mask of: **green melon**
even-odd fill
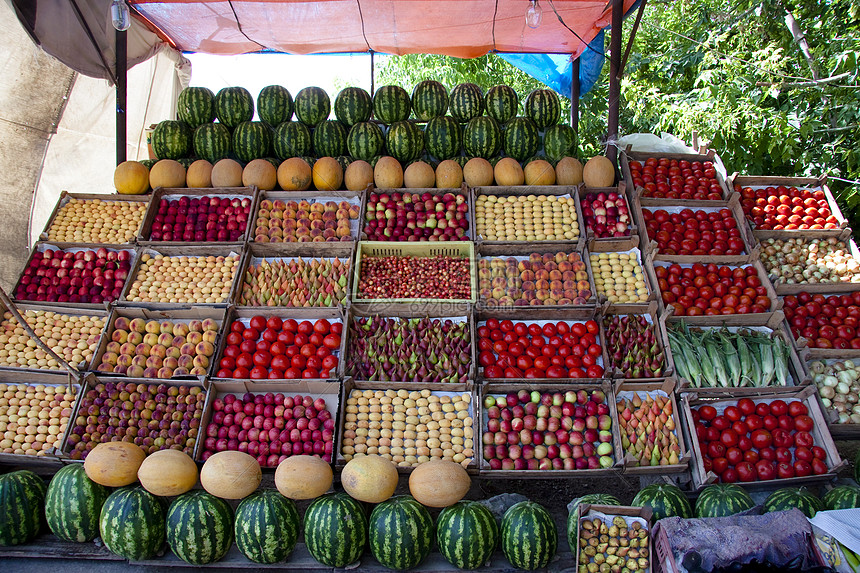
[[[388,85],[379,87],[373,97],[373,105],[375,118],[388,126],[398,121],[406,120],[409,116],[411,109],[411,104],[408,92],[400,86],[392,85]]]
[[[860,507],[860,487],[852,485],[841,485],[827,491],[822,500],[825,510],[850,509]]]
[[[260,120],[265,122],[274,128],[291,119],[293,114],[293,99],[291,94],[285,87],[278,85],[270,85],[262,89],[259,94],[257,100],[257,112]]]
[[[193,129],[201,125],[213,122],[215,118],[215,106],[214,102],[215,96],[213,92],[209,89],[204,87],[187,87],[179,94],[177,102],[177,118]]]
[[[433,520],[426,508],[409,495],[402,495],[393,497],[377,505],[371,513],[368,526],[370,551],[383,566],[397,570],[407,570],[418,566],[430,553],[434,536]]]
[[[99,523],[100,535],[106,547],[113,553],[131,561],[140,561],[154,558],[164,545],[166,533],[165,516],[165,509],[161,500],[141,487],[130,486],[116,490],[110,494],[102,507]]]
[[[435,117],[443,116],[447,113],[449,98],[447,90],[444,85],[437,81],[433,80],[425,80],[420,82],[414,87],[411,98],[412,107],[415,117],[422,121],[426,121]]]
[[[334,157],[345,154],[347,150],[347,132],[343,125],[338,120],[325,120],[317,126],[314,130],[313,138],[314,142],[314,154],[318,157]]]
[[[558,96],[555,91],[548,89],[536,89],[529,94],[526,99],[524,105],[525,115],[534,121],[539,129],[543,129],[557,124],[560,118],[560,114],[561,108]]]
[[[178,159],[186,157],[190,153],[192,146],[192,133],[188,126],[182,121],[170,120],[166,120],[159,123],[154,130],[151,137],[151,143],[153,151],[158,159]]]
[[[436,159],[441,160],[449,159],[460,154],[462,145],[462,134],[460,124],[453,118],[449,116],[440,116],[429,120],[424,131],[424,140],[427,151]]]
[[[269,155],[272,147],[272,128],[267,124],[263,122],[255,122],[250,121],[239,124],[234,130],[232,140],[233,150],[239,160],[247,163],[255,159],[263,158]]]
[[[302,123],[310,127],[314,127],[318,125],[329,117],[331,110],[331,104],[328,94],[320,87],[305,87],[296,94],[294,102],[294,109],[297,119]]]
[[[464,131],[464,141],[463,146],[466,155],[474,157],[481,157],[487,159],[496,155],[501,147],[501,131],[496,120],[487,116],[481,116],[471,119],[467,124]]]
[[[632,501],[632,506],[650,507],[655,521],[671,516],[675,516],[683,518],[693,518],[693,511],[688,500],[681,490],[675,485],[658,483],[649,485],[639,491]]]
[[[484,110],[484,96],[482,90],[478,85],[471,83],[461,83],[454,87],[450,94],[449,101],[449,113],[455,120],[461,123],[465,123],[476,117],[481,116]]]
[[[293,552],[301,526],[301,520],[294,502],[273,489],[265,489],[256,492],[245,498],[236,509],[235,520],[235,539],[240,552],[252,562],[270,564],[283,561]]]
[[[0,546],[9,546],[23,544],[34,538],[40,531],[45,502],[46,488],[44,481],[34,473],[28,470],[19,470],[0,476]]]
[[[783,511],[796,508],[802,511],[806,516],[810,518],[814,517],[817,512],[823,510],[824,506],[819,498],[803,487],[798,488],[790,487],[786,487],[777,490],[770,494],[764,503],[764,508],[765,512]]]
[[[310,155],[312,147],[312,140],[311,133],[303,123],[291,121],[283,123],[276,128],[273,138],[273,147],[276,155],[279,159],[284,160],[294,157],[300,157]]]
[[[447,561],[456,567],[468,570],[476,569],[486,564],[489,560],[498,543],[499,537],[499,528],[493,515],[484,505],[473,501],[461,501],[443,509],[439,515],[436,528],[436,541],[440,552]]]
[[[194,154],[198,157],[206,160],[213,164],[224,158],[229,156],[232,150],[232,139],[230,131],[227,127],[220,123],[211,123],[201,125],[194,131],[193,142]]]
[[[406,121],[400,121],[391,125],[386,136],[387,149],[389,154],[397,159],[402,163],[406,164],[418,158],[424,150],[424,134],[419,126],[412,122]]]
[[[373,110],[373,101],[369,93],[364,89],[357,87],[349,87],[340,91],[335,99],[334,106],[335,117],[348,128],[358,123],[368,121],[371,117]]]
[[[343,492],[323,495],[314,500],[306,511],[304,518],[304,539],[308,550],[313,558],[320,563],[332,567],[343,567],[355,562],[361,557],[368,540],[368,525],[362,504]]]
[[[361,160],[368,161],[375,156],[382,154],[385,138],[381,129],[375,122],[360,122],[355,124],[351,127],[347,136],[347,148],[351,156]]]
[[[202,490],[193,490],[175,498],[168,510],[166,520],[168,544],[175,555],[184,561],[197,565],[207,564],[220,560],[227,552],[232,544],[234,528],[233,511],[227,502]]]
[[[576,135],[573,129],[569,125],[563,124],[557,124],[546,129],[543,136],[544,150],[547,160],[553,163],[558,162],[561,158],[574,155]]]
[[[504,85],[498,85],[489,89],[485,97],[485,103],[487,115],[497,120],[500,124],[504,124],[517,115],[518,105],[518,97],[515,91],[510,86]]]
[[[45,514],[49,528],[61,540],[80,543],[90,541],[99,535],[99,520],[102,508],[109,494],[108,489],[88,478],[82,464],[71,464],[63,467],[53,477],[48,487],[45,502]]]
[[[504,141],[504,153],[508,156],[522,162],[535,155],[538,149],[539,140],[537,127],[531,119],[526,117],[515,117],[505,125],[503,137]]]
[[[505,556],[514,567],[527,570],[534,570],[546,567],[556,553],[558,541],[558,535],[556,527],[549,512],[542,505],[529,501],[522,501],[511,506],[505,513],[502,521],[501,534],[502,549]]]
[[[252,120],[254,113],[254,100],[250,93],[247,89],[240,87],[225,87],[217,93],[214,100],[216,116],[220,122],[230,129],[234,128],[243,122]]]
[[[355,159],[352,157],[344,155],[340,155],[334,158],[345,172],[347,168]]]
[[[572,553],[576,553],[578,546],[578,540],[579,506],[583,504],[598,505],[620,506],[621,502],[615,497],[611,495],[602,493],[597,493],[593,494],[587,494],[573,500],[569,506],[569,510],[567,522],[567,536],[569,545]]]
[[[706,487],[701,493],[696,501],[695,508],[695,516],[699,518],[708,517],[726,517],[753,508],[755,504],[747,492],[737,484],[729,483],[718,483]]]

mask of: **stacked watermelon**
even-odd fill
[[[675,485],[658,483],[649,485],[639,491],[632,501],[632,505],[652,508],[653,520],[657,521],[666,517],[675,516],[683,518],[690,518],[694,515],[690,504],[683,492]]]
[[[22,470],[13,472],[0,476],[0,534],[0,546],[7,546],[16,545],[28,542],[38,534],[42,523],[43,509],[45,501],[46,487],[43,481],[34,473],[28,470]]]
[[[699,518],[710,517],[727,517],[753,508],[755,504],[747,492],[737,484],[729,483],[718,483],[706,487],[699,496],[695,505],[695,516]]]

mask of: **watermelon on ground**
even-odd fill
[[[536,89],[529,94],[526,99],[524,105],[525,115],[534,121],[539,129],[543,129],[557,124],[560,118],[560,113],[561,109],[558,95],[552,89]]]
[[[840,485],[826,492],[822,500],[825,510],[848,509],[860,507],[860,487],[853,485]]]
[[[375,122],[360,122],[355,124],[351,127],[347,136],[347,147],[349,154],[353,157],[361,160],[368,161],[374,156],[381,155],[385,139],[381,129]]]
[[[489,89],[485,97],[485,103],[487,115],[495,119],[501,124],[505,124],[517,115],[518,107],[518,97],[515,91],[510,86],[504,85],[498,85]]]
[[[301,520],[294,502],[273,489],[265,489],[256,492],[245,498],[236,509],[235,520],[235,538],[237,546],[242,554],[253,562],[270,564],[283,561],[293,552],[301,526]]]
[[[192,130],[201,125],[214,121],[215,117],[215,95],[212,91],[205,87],[187,87],[179,94],[177,102],[177,118],[188,125]]]
[[[463,146],[466,155],[474,157],[481,157],[487,159],[496,155],[501,147],[501,131],[496,120],[487,116],[480,116],[472,119],[466,124],[464,135],[464,142]]]
[[[343,492],[321,495],[307,508],[304,518],[304,540],[310,554],[318,562],[331,567],[343,567],[355,562],[361,557],[368,540],[368,525],[362,504]]]
[[[515,117],[508,122],[504,127],[503,139],[504,143],[504,154],[521,162],[535,155],[538,149],[538,128],[530,118],[524,117]]]
[[[109,494],[108,488],[89,480],[82,464],[71,464],[63,467],[53,477],[48,487],[45,502],[45,513],[48,526],[57,537],[65,541],[82,543],[93,540],[99,533],[99,520],[102,508]]]
[[[440,552],[446,560],[457,568],[469,570],[476,569],[486,564],[489,560],[498,543],[499,537],[499,528],[493,515],[484,505],[473,501],[461,501],[442,510],[438,517],[436,529],[436,541]]]
[[[484,110],[484,96],[480,87],[472,83],[460,83],[451,91],[449,99],[449,111],[451,116],[457,121],[461,123],[465,123],[474,118],[482,115]]]
[[[568,505],[567,534],[569,545],[572,553],[576,554],[578,539],[579,506],[583,504],[620,506],[621,502],[615,497],[609,494],[597,493],[593,494],[587,494],[573,500]]]
[[[158,123],[151,136],[151,143],[153,151],[158,159],[179,159],[188,156],[192,147],[192,132],[184,122],[176,120],[166,120]]]
[[[39,532],[42,522],[46,491],[45,482],[30,470],[20,470],[0,475],[0,546],[9,546],[23,544],[34,538]]]
[[[348,128],[358,123],[368,121],[371,117],[373,110],[373,101],[369,93],[361,87],[349,87],[340,91],[336,97],[334,104],[334,110],[336,118]]]
[[[257,100],[257,112],[260,120],[265,122],[274,128],[291,119],[293,114],[293,99],[291,94],[285,87],[278,85],[270,85],[262,89],[259,94]]]
[[[139,561],[154,558],[164,544],[166,535],[165,524],[165,508],[162,501],[141,487],[129,486],[115,490],[110,494],[102,507],[99,523],[100,535],[105,545],[112,553],[132,561]]]
[[[753,508],[755,504],[750,496],[741,486],[731,483],[716,483],[708,486],[700,493],[695,505],[695,516],[699,518],[708,517],[726,517]]]
[[[297,119],[308,127],[315,127],[330,116],[331,108],[331,104],[328,94],[321,88],[314,86],[304,88],[297,93],[294,100],[294,109]]]
[[[425,146],[429,154],[439,160],[449,159],[460,154],[462,145],[462,136],[460,124],[455,119],[450,116],[441,116],[431,119],[427,124],[424,131]]]
[[[409,116],[411,109],[411,102],[408,92],[400,86],[392,85],[388,85],[379,87],[373,97],[373,105],[375,118],[385,124],[390,125],[398,121],[406,120]]]
[[[222,159],[229,156],[232,150],[232,138],[229,129],[221,123],[211,123],[201,125],[194,131],[193,138],[193,144],[194,154],[198,157],[206,160],[213,164]]]
[[[216,94],[214,102],[215,106],[215,113],[220,123],[224,124],[227,128],[232,129],[243,122],[252,120],[254,113],[254,102],[253,98],[248,90],[242,87],[225,87]]]
[[[433,519],[426,508],[409,495],[396,496],[376,505],[370,516],[368,527],[370,551],[383,566],[398,570],[407,570],[418,566],[428,555],[432,546],[434,535]]]
[[[232,544],[234,531],[233,510],[227,502],[202,490],[193,490],[175,498],[168,510],[166,519],[167,541],[175,555],[184,561],[197,565],[207,564],[220,560],[227,552]]]
[[[770,494],[763,504],[765,512],[784,511],[796,508],[802,511],[806,516],[810,518],[814,517],[817,512],[825,509],[821,500],[804,487],[795,488],[793,487],[785,487],[777,490]]]
[[[544,507],[537,503],[529,501],[522,501],[511,506],[505,513],[502,521],[501,534],[502,549],[505,556],[514,567],[527,570],[533,570],[546,567],[557,551],[558,537],[556,526],[550,514]]]
[[[418,120],[425,121],[439,116],[443,116],[447,113],[449,99],[448,92],[444,85],[437,81],[433,80],[425,80],[420,82],[414,87],[411,98],[412,108],[415,116]]]
[[[683,518],[693,518],[692,507],[680,488],[671,484],[657,483],[646,486],[637,493],[632,502],[632,506],[650,507],[655,521],[671,516],[675,516]]]
[[[263,158],[269,155],[272,147],[272,128],[267,124],[263,122],[255,122],[250,121],[239,124],[234,130],[232,140],[233,150],[239,160],[247,163],[255,159]]]
[[[419,126],[413,122],[405,121],[400,121],[391,125],[388,131],[386,138],[388,153],[400,161],[401,163],[406,164],[418,158],[424,150],[424,134]]]

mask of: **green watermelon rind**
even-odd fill
[[[311,86],[302,89],[296,95],[294,99],[294,113],[299,121],[309,127],[315,127],[323,121],[329,118],[331,111],[331,103],[328,94],[321,87]]]
[[[367,121],[371,118],[373,111],[373,102],[372,98],[368,92],[362,88],[358,87],[349,87],[340,91],[335,99],[334,106],[335,117],[348,128],[358,123]]]
[[[216,116],[220,122],[230,129],[234,128],[241,123],[245,121],[251,121],[254,114],[254,100],[249,91],[242,87],[225,87],[216,94],[214,102]]]
[[[176,120],[164,120],[157,125],[152,134],[151,141],[152,149],[158,159],[179,159],[188,156],[192,147],[192,134],[191,130],[184,122]]]
[[[569,505],[569,509],[567,523],[567,538],[572,553],[575,554],[578,549],[578,536],[579,506],[583,504],[620,506],[622,502],[610,494],[598,493],[587,494],[573,500]]]
[[[213,164],[222,159],[231,155],[232,151],[232,137],[228,128],[220,123],[212,123],[199,126],[194,132],[193,137],[193,144],[194,154],[198,157],[205,159]]]
[[[234,526],[233,510],[227,502],[202,490],[193,490],[175,498],[170,505],[166,516],[167,542],[174,554],[185,562],[196,565],[201,565],[216,562],[226,554],[233,542]]]
[[[314,500],[304,514],[304,540],[310,554],[319,563],[333,567],[343,567],[357,561],[361,556],[368,541],[368,523],[362,505],[344,492],[326,494]]]
[[[449,94],[449,113],[454,119],[460,123],[465,123],[483,114],[485,104],[483,91],[478,85],[471,83],[461,83],[454,87]]]
[[[519,101],[515,90],[509,86],[505,85],[492,86],[485,95],[485,106],[487,115],[497,120],[500,124],[504,124],[517,115]]]
[[[558,124],[547,128],[544,132],[543,140],[544,144],[544,153],[549,161],[556,163],[564,157],[573,155],[575,151],[575,132],[571,126],[564,124]]]
[[[404,88],[394,85],[388,85],[379,87],[373,97],[374,118],[387,125],[408,119],[411,109],[411,102],[409,94]]]
[[[498,525],[493,515],[487,507],[475,501],[461,501],[443,509],[438,516],[436,528],[436,542],[440,552],[447,561],[456,567],[467,570],[476,569],[488,562],[499,541],[500,534]]]
[[[520,116],[511,119],[504,127],[503,134],[503,147],[505,155],[513,158],[521,162],[525,161],[529,157],[535,156],[538,150],[539,138],[537,127],[530,118]]]
[[[267,123],[256,121],[248,121],[240,124],[233,130],[232,143],[233,151],[238,159],[245,163],[269,156],[272,149],[272,129]]]
[[[676,485],[656,483],[646,486],[637,493],[632,502],[632,506],[651,507],[654,522],[670,516],[675,516],[683,518],[693,518],[693,510],[688,500],[681,490]]]
[[[826,492],[822,499],[825,510],[851,509],[860,507],[860,487],[853,485],[840,485]]]
[[[695,514],[696,518],[713,517],[726,517],[753,508],[755,504],[747,492],[737,484],[729,483],[718,483],[706,487],[699,495],[695,504]]]
[[[379,126],[373,122],[360,122],[353,125],[350,129],[347,135],[347,150],[352,157],[366,161],[373,157],[382,153],[385,140],[385,136]]]
[[[463,147],[466,155],[488,159],[496,155],[501,148],[501,130],[496,120],[488,116],[480,116],[472,119],[465,126],[463,138]]]
[[[291,554],[295,547],[301,527],[301,519],[295,504],[292,500],[281,495],[277,490],[265,489],[256,492],[242,500],[236,509],[234,524],[234,537],[238,548],[243,555],[251,561],[257,563],[271,564],[283,561]]]
[[[369,546],[372,554],[383,566],[397,570],[407,570],[416,567],[430,554],[435,534],[433,520],[428,510],[409,495],[396,496],[376,505],[369,518],[368,526]]]
[[[450,116],[442,116],[431,119],[427,124],[424,130],[425,148],[431,156],[440,161],[454,157],[460,154],[462,147],[462,133],[460,124]]]
[[[502,520],[501,535],[502,550],[505,556],[514,567],[529,570],[533,570],[545,567],[552,559],[557,551],[558,535],[556,526],[547,510],[539,504],[529,501],[522,501],[511,506],[505,513]]]
[[[555,91],[548,89],[535,89],[526,98],[524,105],[525,115],[533,120],[539,129],[543,129],[555,125],[559,122],[561,109],[558,96]]]
[[[406,164],[420,157],[424,149],[424,133],[418,125],[409,121],[400,121],[391,125],[385,139],[387,147],[388,153],[402,163]]]
[[[310,155],[312,149],[313,141],[311,133],[307,126],[300,122],[294,121],[289,121],[283,123],[276,128],[273,137],[273,150],[279,159],[284,160],[294,157],[300,157]]]
[[[271,85],[263,88],[258,95],[257,100],[257,113],[261,121],[264,121],[274,128],[282,123],[290,120],[293,115],[293,99],[291,94],[285,87],[278,85]]]
[[[314,130],[313,137],[313,142],[314,154],[318,157],[333,157],[344,155],[347,151],[347,131],[343,124],[336,120],[325,120],[318,125]]]
[[[113,553],[131,561],[139,561],[151,559],[156,556],[163,546],[166,539],[165,509],[162,501],[139,486],[130,486],[113,491],[104,503],[99,519],[100,536],[106,547]]]
[[[38,535],[42,522],[44,502],[47,488],[43,480],[30,470],[20,470],[0,475],[0,546],[11,546],[26,543]]]
[[[99,535],[99,521],[102,507],[110,493],[107,488],[90,480],[81,464],[71,464],[63,467],[54,475],[48,487],[45,499],[45,514],[48,525],[53,534],[64,541],[80,543],[90,541]]]
[[[777,490],[771,493],[763,504],[765,512],[783,511],[796,508],[802,511],[807,517],[812,518],[819,511],[824,510],[824,505],[820,499],[805,488],[786,487]]]
[[[443,116],[447,113],[449,101],[449,95],[447,90],[444,85],[437,81],[433,80],[425,80],[418,83],[413,89],[411,97],[413,112],[417,119],[423,121],[428,121],[434,117]]]
[[[214,122],[215,117],[215,107],[214,103],[215,95],[211,90],[205,87],[186,87],[179,95],[177,101],[177,118],[187,124],[192,130],[203,124]]]

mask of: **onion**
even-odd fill
[[[842,395],[847,395],[850,391],[850,385],[847,383],[843,382],[839,382],[836,386],[835,388],[837,393],[841,394]]]
[[[829,402],[824,406],[829,407],[831,406],[830,400],[834,397],[836,393],[834,388],[830,386],[824,386],[819,389],[819,393],[821,396],[823,402],[825,398]]]

